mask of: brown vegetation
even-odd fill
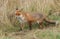
[[[1,26],[1,28],[3,28],[4,30],[8,28],[8,29],[15,26],[19,26],[19,24],[18,21],[16,20],[16,18],[15,18],[15,11],[17,6],[20,9],[23,8],[23,10],[24,12],[42,12],[44,14],[48,15],[49,13],[52,13],[53,15],[57,15],[58,17],[59,13],[60,13],[60,1],[59,0],[44,0],[44,1],[43,0],[39,0],[37,1],[37,0],[18,0],[18,1],[17,0],[0,0],[0,26]],[[56,13],[56,12],[59,12],[59,13]],[[4,26],[4,29],[3,26]],[[50,10],[52,10],[50,11]],[[6,27],[8,27],[6,28]],[[58,15],[57,14],[58,14]]]

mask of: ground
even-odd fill
[[[42,29],[34,29],[30,31],[31,30],[26,30],[15,32],[7,32],[3,33],[3,31],[0,35],[0,39],[60,39],[60,26],[56,26],[54,27],[49,27]]]

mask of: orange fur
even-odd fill
[[[42,14],[39,14],[39,13],[35,14],[35,15],[34,14],[31,14],[26,12],[21,12],[22,11],[16,10],[16,16],[20,16],[20,15],[23,15],[25,17],[25,20],[27,20],[28,24],[29,24],[30,31],[32,29],[32,26],[31,25],[32,25],[32,22],[36,22],[37,21],[39,22],[39,28],[43,28],[42,24],[44,20],[52,23],[52,22],[46,19],[46,16]],[[54,24],[55,22],[53,22]],[[37,14],[37,17],[36,17]],[[21,27],[22,28],[23,26]],[[34,16],[33,15],[34,15]]]

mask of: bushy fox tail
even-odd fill
[[[45,17],[44,21],[51,24],[55,24],[56,22],[52,20],[50,20],[46,18]]]
[[[50,20],[46,18],[45,17],[44,21],[50,24],[58,25],[59,23],[59,21]]]

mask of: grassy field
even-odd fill
[[[32,25],[33,27],[34,28],[30,31],[31,30],[27,30],[29,29],[27,24],[23,31],[19,31],[20,29],[19,25],[20,25],[18,21],[16,20],[15,15],[15,11],[18,6],[19,10],[22,8],[24,9],[21,11],[26,12],[38,12],[43,13],[48,16],[46,17],[52,20],[55,20],[60,22],[60,0],[17,0],[19,1],[15,0],[0,0],[0,39],[60,39],[60,25],[55,26],[54,25],[53,28],[51,24],[50,27],[46,27],[42,29],[38,29],[38,28],[37,24]],[[51,13],[51,15],[50,16],[47,14]]]
[[[53,27],[49,27],[42,29],[34,29],[30,31],[28,30],[19,31],[11,32],[2,32],[1,30],[0,35],[0,39],[60,39],[60,26],[56,27],[57,26]]]

